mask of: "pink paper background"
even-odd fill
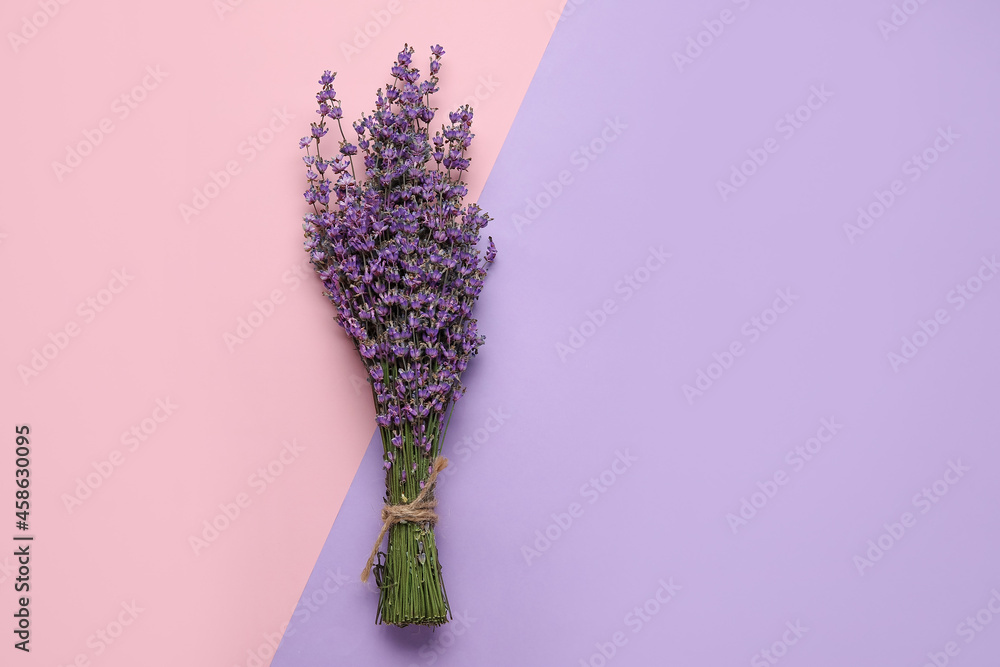
[[[13,544],[14,424],[32,425],[32,651],[28,656],[4,645],[2,664],[53,665],[249,665],[269,663],[268,643],[277,644],[373,432],[371,401],[354,351],[337,326],[302,251],[299,218],[303,172],[296,144],[313,118],[315,83],[324,68],[339,70],[337,85],[348,120],[369,108],[395,54],[405,41],[416,46],[418,59],[437,41],[447,49],[437,103],[444,111],[466,100],[475,101],[477,142],[473,155],[471,195],[479,194],[552,31],[559,0],[521,0],[499,4],[404,0],[339,3],[190,2],[154,5],[108,0],[62,4],[15,0],[0,11],[5,37],[0,66],[5,87],[5,160],[0,188],[0,306],[4,315],[0,396],[0,517],[0,543]],[[0,554],[0,612],[10,620],[14,605],[12,547]],[[88,153],[68,171],[54,168],[72,146]],[[70,509],[66,501],[89,476],[94,490]],[[202,211],[184,216],[181,205],[195,205],[195,188],[209,196]],[[355,52],[343,51],[366,27],[373,36]],[[253,334],[233,344],[242,317]],[[35,351],[52,356],[28,375]],[[224,527],[209,543],[204,521]],[[196,554],[191,536],[207,540]],[[135,427],[145,440],[126,436]]]

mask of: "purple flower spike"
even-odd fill
[[[456,402],[466,393],[461,376],[485,340],[473,315],[488,272],[498,253],[492,238],[481,240],[491,216],[467,199],[473,112],[467,104],[440,118],[430,97],[437,92],[444,48],[432,46],[427,77],[414,65],[414,48],[405,45],[391,65],[389,82],[375,93],[374,108],[347,124],[333,84],[336,72],[324,71],[316,97],[319,121],[310,124],[310,135],[301,139],[307,180],[304,196],[309,209],[302,218],[306,252],[334,308],[334,316],[358,351],[367,372],[384,449],[383,467],[386,472],[387,504],[411,503],[426,483],[442,450],[446,423]],[[447,615],[444,599],[432,604],[440,580],[429,586],[419,566],[408,570],[396,563],[412,563],[412,556],[398,550],[408,542],[392,537],[414,526],[392,524],[385,560],[410,580],[380,590],[380,622],[403,625],[411,623],[440,624]],[[417,589],[427,593],[415,610],[395,597]],[[433,547],[433,523],[421,529],[423,544]],[[331,131],[331,141],[319,141]]]

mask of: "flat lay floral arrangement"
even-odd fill
[[[336,73],[323,72],[317,97],[319,119],[301,141],[309,184],[304,196],[310,208],[303,225],[310,259],[336,309],[336,319],[352,339],[368,372],[382,444],[386,486],[381,529],[361,578],[366,582],[371,572],[380,590],[375,622],[403,626],[414,624],[434,626],[446,623],[451,615],[435,540],[435,481],[448,462],[441,452],[454,404],[465,391],[460,376],[485,340],[472,314],[496,251],[491,237],[481,253],[481,231],[492,218],[476,204],[463,202],[468,192],[463,177],[470,165],[473,110],[467,105],[449,113],[448,122],[431,134],[436,108],[430,106],[431,94],[437,93],[443,48],[431,47],[427,78],[413,64],[414,49],[406,44],[391,69],[392,82],[377,91],[375,109],[353,123],[354,138],[349,139],[343,128],[341,103],[333,86]],[[385,552],[380,549],[385,534],[389,536]]]

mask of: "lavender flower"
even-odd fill
[[[413,64],[413,48],[405,45],[390,70],[392,82],[376,93],[375,108],[352,124],[357,139],[350,142],[341,125],[341,104],[333,87],[336,73],[324,71],[316,98],[320,120],[311,124],[311,134],[299,142],[305,149],[308,187],[303,196],[312,210],[304,216],[305,247],[335,309],[338,322],[352,338],[368,371],[384,451],[388,501],[397,504],[418,496],[443,445],[450,410],[465,391],[460,376],[485,340],[471,315],[497,251],[491,237],[482,259],[478,248],[480,233],[492,218],[476,204],[462,201],[468,191],[463,177],[472,162],[466,153],[472,142],[473,108],[464,105],[448,114],[449,122],[431,134],[435,110],[429,100],[436,91],[444,48],[432,46],[427,80]],[[444,622],[448,604],[441,588],[443,606],[402,618],[398,603],[380,603],[380,618],[393,624],[422,623],[436,625]],[[329,131],[327,119],[336,120],[340,140],[335,154],[320,154],[320,141]],[[431,533],[421,535],[428,567],[438,567]],[[389,533],[389,562],[407,552],[393,547],[399,527],[393,526]],[[379,586],[383,596],[406,594],[407,587]],[[393,570],[376,568],[377,580]],[[395,451],[407,465],[393,465]]]

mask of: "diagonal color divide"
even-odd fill
[[[32,651],[16,657],[23,665],[257,665],[269,662],[374,430],[369,395],[355,385],[362,368],[332,319],[332,310],[302,248],[304,170],[297,144],[312,118],[317,81],[324,68],[339,70],[338,87],[348,119],[371,107],[398,50],[408,41],[422,53],[438,41],[447,48],[438,103],[444,109],[469,101],[476,105],[476,178],[469,191],[479,194],[552,31],[546,12],[559,10],[557,0],[474,7],[455,1],[378,0],[322,6],[302,1],[277,4],[223,0],[140,7],[118,0],[79,3],[20,1],[5,4],[3,77],[15,105],[4,108],[8,160],[0,200],[0,275],[0,306],[17,321],[4,330],[3,424],[31,424],[33,436],[31,525],[38,537],[32,563]],[[0,555],[1,607],[13,615],[15,558]],[[14,455],[0,457],[0,493],[13,500]]]
[[[440,487],[439,548],[455,620],[439,631],[374,626],[376,591],[356,579],[378,525],[382,483],[378,442],[373,439],[278,649],[273,665],[652,665],[988,665],[1000,652],[995,554],[998,547],[997,354],[1000,236],[994,223],[997,136],[993,114],[1000,91],[989,64],[998,62],[1000,12],[988,3],[849,2],[826,6],[739,0],[672,7],[647,3],[580,3],[558,25],[479,202],[491,213],[499,253],[477,313],[488,342],[466,376],[469,389],[455,413],[444,452],[454,461]]]

